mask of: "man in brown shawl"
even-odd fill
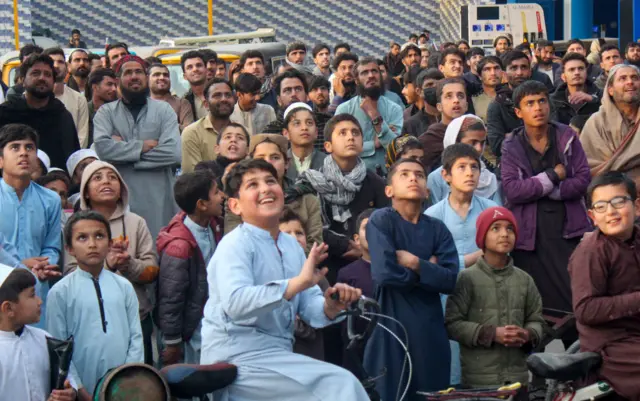
[[[611,69],[604,92],[601,106],[598,112],[591,116],[587,122],[580,137],[591,171],[592,177],[599,176],[609,171],[617,171],[627,173],[640,188],[640,135],[636,135],[640,122],[640,70],[636,66],[619,64]]]

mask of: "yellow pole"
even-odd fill
[[[209,35],[213,35],[213,0],[208,0],[208,33]],[[15,3],[16,0],[14,0]]]
[[[13,0],[13,9],[14,25],[15,47],[16,51],[20,49],[19,34],[19,27],[18,2],[17,0]]]

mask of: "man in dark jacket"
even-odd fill
[[[572,53],[576,53],[580,54],[586,58],[587,54],[586,48],[583,42],[579,39],[573,39],[568,42],[567,50],[566,54]],[[587,80],[593,83],[595,82],[602,72],[600,66],[596,64],[592,64],[588,62],[587,72]],[[561,77],[564,69],[560,68],[555,71],[554,85],[557,87],[561,85],[564,82]]]
[[[11,97],[0,106],[0,127],[12,123],[21,123],[32,127],[38,132],[39,140],[38,148],[43,150],[50,158],[52,167],[66,169],[66,159],[74,152],[80,148],[76,128],[72,116],[66,109],[63,103],[54,97],[53,88],[56,74],[53,64],[53,60],[48,56],[40,54],[34,54],[24,61],[20,67],[20,73],[24,78],[25,95]]]
[[[487,111],[487,126],[489,143],[494,154],[499,158],[501,154],[501,147],[504,136],[523,124],[516,116],[513,103],[511,99],[513,91],[520,85],[526,81],[531,79],[543,83],[550,92],[554,89],[547,75],[537,72],[543,78],[539,79],[532,75],[530,60],[526,54],[520,51],[510,51],[502,56],[503,67],[507,77],[508,84],[497,88],[495,100],[489,104]]]
[[[516,217],[517,225],[521,228],[512,257],[515,264],[532,276],[540,292],[544,307],[567,312],[572,312],[571,286],[567,267],[569,258],[584,233],[591,230],[591,225],[584,206],[584,199],[591,176],[585,153],[575,132],[566,125],[550,121],[550,108],[547,90],[541,83],[529,80],[514,90],[513,99],[517,116],[523,120],[524,127],[516,130],[503,142],[501,167],[504,202]],[[578,337],[574,330],[563,338],[566,347]]]
[[[551,96],[551,101],[556,113],[556,121],[568,125],[573,117],[577,115],[581,115],[588,116],[595,113],[599,110],[602,96],[602,92],[589,81],[587,79],[587,67],[588,63],[585,57],[577,53],[568,53],[563,59],[562,63],[564,72],[561,77],[563,82]]]
[[[165,365],[181,362],[198,364],[200,357],[200,326],[203,315],[203,310],[208,297],[207,273],[206,268],[216,246],[222,238],[223,194],[216,184],[217,178],[209,169],[182,174],[177,180],[174,189],[176,203],[182,209],[160,233],[157,240],[157,247],[160,258],[160,271],[158,279],[158,291],[155,321],[162,332],[165,348],[161,358]]]

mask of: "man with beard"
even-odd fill
[[[261,133],[268,124],[276,119],[275,112],[271,106],[259,104],[261,83],[258,78],[252,74],[242,73],[236,79],[234,86],[236,91],[237,101],[230,119],[234,122],[238,123],[244,126],[251,136]]]
[[[45,50],[44,54],[50,56],[54,63],[54,67],[56,70],[56,80],[54,86],[54,96],[64,104],[66,109],[71,113],[76,129],[81,148],[86,148],[88,145],[89,119],[89,112],[86,98],[81,94],[65,85],[64,80],[67,74],[67,66],[63,50],[59,48],[50,48]]]
[[[609,72],[609,76],[602,100],[602,105],[597,113],[593,114],[586,123],[580,138],[586,154],[592,176],[599,176],[610,171],[617,171],[625,173],[636,182],[640,189],[640,163],[638,159],[638,150],[640,146],[640,137],[637,133],[640,122],[640,70],[637,66],[620,64],[613,67]]]
[[[305,60],[307,52],[306,46],[303,42],[297,41],[289,43],[286,47],[286,57],[285,62],[292,67],[298,71],[308,76],[313,75],[312,70],[309,66],[305,65]]]
[[[497,87],[495,99],[488,105],[486,118],[489,143],[494,154],[499,158],[501,155],[501,148],[505,135],[511,132],[516,128],[522,126],[522,120],[516,116],[512,99],[513,90],[521,84],[531,78],[532,71],[529,59],[525,53],[518,51],[509,51],[501,58],[507,78],[508,84]]]
[[[81,93],[84,93],[86,88],[87,80],[90,70],[90,63],[88,54],[85,50],[79,49],[74,51],[70,54],[68,59],[70,75],[67,84],[70,88]]]
[[[600,89],[604,91],[606,83],[607,83],[610,70],[615,66],[624,62],[621,56],[620,50],[616,45],[609,44],[602,47],[600,53],[600,66],[602,70],[601,74],[595,82],[595,85]]]
[[[625,63],[629,65],[635,65],[636,67],[640,67],[640,43],[636,42],[629,42],[626,47],[625,54]]]
[[[384,95],[397,104],[403,108],[405,108],[406,105],[401,97],[403,88],[400,85],[395,79],[392,79],[387,70],[387,67],[383,60],[377,58],[377,62],[382,76],[383,86],[385,90]]]
[[[313,74],[323,76],[327,78],[331,75],[330,62],[330,50],[329,46],[323,43],[315,45],[312,51],[313,58],[316,65],[313,70]]]
[[[275,93],[272,88],[272,82],[271,77],[267,76],[266,73],[265,62],[263,54],[257,50],[247,50],[242,55],[239,62],[241,68],[241,72],[252,74],[258,78],[261,83],[259,103],[271,106],[275,111],[278,106]]]
[[[494,39],[493,46],[495,51],[495,55],[499,57],[501,57],[509,51],[512,45],[511,40],[510,38],[504,35],[500,35]]]
[[[24,96],[15,96],[8,98],[6,102],[0,105],[0,127],[13,123],[19,123],[27,125],[37,130],[39,140],[38,148],[45,152],[50,158],[52,167],[65,169],[67,157],[80,148],[76,128],[72,117],[61,101],[55,98],[53,91],[56,74],[53,61],[49,56],[41,54],[33,54],[20,65],[20,75],[24,77],[24,83],[25,92]]]
[[[23,79],[18,72],[14,80],[14,85],[6,90],[6,99],[15,96],[22,96],[24,92],[24,87],[22,83]],[[43,48],[34,44],[27,44],[21,48],[19,52],[19,58],[21,62],[24,62],[30,55],[35,54],[40,54],[43,52]]]
[[[383,96],[384,90],[382,83],[382,79],[378,65],[374,58],[367,57],[360,60],[354,67],[357,83],[357,96],[339,106],[336,111],[336,115],[343,114],[350,114],[357,119],[362,129],[363,141],[363,150],[360,156],[369,170],[375,172],[379,170],[385,172],[385,150],[389,143],[401,132],[403,123],[402,114],[402,108],[387,98]]]
[[[189,91],[185,94],[184,98],[190,103],[194,119],[197,120],[205,117],[208,112],[206,104],[206,99],[204,93],[204,89],[207,79],[207,71],[202,53],[196,50],[185,52],[181,57],[181,65],[184,79],[188,81],[190,85]]]
[[[100,107],[105,104],[116,100],[117,96],[117,79],[115,73],[110,68],[98,68],[89,74],[88,86],[91,90],[91,101],[88,102],[89,118],[89,125],[88,146],[89,148],[93,144],[94,132],[94,126],[93,122],[95,114]]]
[[[540,55],[537,58],[537,62],[533,69],[534,72],[538,71],[547,75],[550,79],[553,85],[557,70],[561,69],[563,67],[559,64],[554,62],[553,59],[555,51],[555,47],[553,42],[547,40],[543,40],[538,42],[536,46],[539,50]],[[548,90],[553,91],[553,86]]]
[[[308,84],[303,74],[293,69],[290,69],[277,76],[274,81],[274,89],[277,94],[277,100],[279,107],[278,111],[276,115],[276,120],[272,122],[264,129],[262,133],[277,134],[282,134],[284,126],[284,111],[292,104],[298,102],[308,103]],[[314,111],[314,115],[319,133],[323,132],[325,124],[330,119],[330,114]],[[316,141],[316,145],[319,150],[323,150],[323,146],[320,142]]]
[[[476,115],[486,122],[487,120],[487,113],[489,104],[495,99],[497,87],[501,82],[503,70],[501,59],[496,56],[488,56],[479,61],[475,66],[476,72],[480,78],[480,83],[482,87],[482,91],[473,97],[472,101]]]
[[[589,63],[584,56],[578,53],[567,53],[562,61],[563,71],[561,78],[563,82],[549,98],[556,111],[556,121],[566,125],[569,125],[573,117],[578,115],[589,116],[597,112],[600,107],[602,92],[589,81],[587,79],[587,67]]]
[[[404,65],[403,73],[408,71],[411,67],[419,66],[421,61],[421,51],[419,47],[415,43],[411,42],[407,42],[401,47],[400,58],[401,56],[403,67]],[[402,74],[399,75],[395,76],[394,80],[395,79],[402,85],[403,83],[402,78]]]
[[[173,192],[175,177],[174,169],[180,162],[180,136],[177,118],[172,108],[165,102],[154,100],[147,97],[147,86],[146,63],[138,56],[126,55],[112,67],[119,80],[120,99],[104,105],[98,110],[94,119],[95,131],[95,150],[100,159],[116,165],[129,190],[129,203],[131,212],[138,214],[144,218],[154,239],[160,230],[176,213]]]
[[[309,83],[309,99],[313,104],[313,110],[323,113],[328,113],[330,101],[329,100],[329,93],[330,83],[325,77],[321,76],[314,76]]]
[[[206,84],[204,92],[207,98],[206,101],[209,111],[207,116],[198,120],[189,126],[183,131],[181,139],[182,143],[182,172],[189,172],[193,171],[196,164],[201,161],[215,160],[217,155],[215,149],[221,135],[225,128],[231,123],[230,118],[234,109],[235,99],[231,85],[228,81],[220,78],[214,78]]]
[[[188,101],[184,98],[180,98],[171,94],[171,87],[170,74],[168,69],[165,65],[159,64],[153,64],[148,68],[149,85],[150,95],[151,99],[167,102],[171,106],[175,112],[178,120],[179,127],[181,132],[194,121],[193,111]]]
[[[354,67],[358,60],[358,56],[352,53],[349,52],[338,55],[334,60],[333,65],[335,72],[332,78],[329,79],[332,84],[330,95],[331,104],[329,108],[330,112],[335,112],[336,109],[340,104],[349,100],[356,94],[356,86],[354,72]]]

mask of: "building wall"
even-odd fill
[[[493,2],[490,0],[357,0],[215,0],[214,5],[214,33],[228,33],[249,31],[262,27],[272,27],[277,29],[277,38],[282,41],[302,40],[310,44],[325,42],[331,45],[343,41],[349,42],[357,53],[381,56],[387,51],[390,39],[404,43],[411,32],[418,32],[426,28],[433,32],[433,38],[438,39],[441,33],[448,40],[459,39],[459,5]],[[105,0],[82,2],[75,0],[30,0],[32,4],[33,22],[34,29],[42,30],[48,28],[52,31],[54,39],[61,43],[66,43],[73,28],[80,28],[89,47],[102,47],[106,41],[123,41],[135,45],[153,45],[163,36],[186,36],[205,35],[207,31],[207,0]]]
[[[0,1],[0,55],[15,49],[14,18],[13,1]],[[18,2],[19,30],[19,40],[20,46],[25,44],[31,36],[31,0],[21,0]]]

